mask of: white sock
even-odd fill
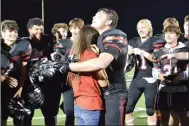
[[[134,125],[134,117],[133,119],[126,121],[126,125],[129,126],[130,125]]]
[[[156,121],[151,121],[147,120],[147,122],[149,126],[156,125]]]

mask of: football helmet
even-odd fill
[[[23,99],[18,97],[10,99],[10,101],[8,105],[8,108],[10,116],[15,119],[22,120],[23,120],[24,117],[29,115],[31,114],[31,110],[25,106],[25,103]]]

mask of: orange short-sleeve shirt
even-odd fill
[[[103,103],[102,101],[100,88],[96,77],[96,72],[87,72],[83,73],[80,73],[78,77],[76,77],[74,73],[70,73],[69,76],[71,80],[72,84],[73,92],[74,90],[75,101],[78,106],[85,109],[90,110],[102,110],[103,108]],[[92,51],[88,50],[86,50],[82,56],[81,54],[80,62],[84,61],[95,58],[98,56]]]

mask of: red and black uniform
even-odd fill
[[[105,104],[105,124],[108,125],[124,125],[125,119],[125,111],[127,96],[127,92],[125,74],[125,70],[126,60],[128,49],[127,51],[128,46],[127,39],[127,35],[120,30],[116,29],[112,29],[104,32],[100,35],[97,42],[97,46],[99,47],[101,53],[107,53],[111,54],[114,58],[114,59],[111,63],[106,69],[106,70],[108,77],[109,83],[110,83],[108,87],[103,89],[104,94]]]
[[[40,87],[44,95],[44,103],[42,107],[41,108],[42,114],[44,115],[45,119],[45,124],[48,125],[56,125],[56,115],[58,114],[60,98],[61,90],[60,85],[58,81],[49,79],[48,83],[46,80],[42,85],[41,83]],[[53,38],[47,35],[43,35],[40,41],[33,41],[33,40],[29,38],[25,38],[31,43],[32,49],[32,53],[31,58],[29,63],[29,67],[28,69],[32,68],[33,64],[34,64],[42,58],[46,58],[50,59],[50,54],[53,53],[53,44],[54,46]],[[34,114],[34,110],[33,110],[31,115],[24,119],[24,125],[30,126]]]
[[[154,103],[157,91],[157,80],[152,77],[152,73],[153,63],[147,59],[143,56],[139,55],[135,55],[136,60],[135,65],[135,70],[133,79],[129,87],[128,96],[128,101],[126,111],[127,114],[133,112],[136,104],[143,92],[145,97],[146,111],[147,115],[152,116],[154,113],[155,112],[154,107]],[[141,38],[140,37],[136,37],[130,40],[129,41],[129,45],[133,48],[138,48],[144,50],[150,54],[154,52],[154,48],[153,45],[161,38],[157,37],[150,37],[146,40],[143,42],[141,42]]]
[[[188,90],[187,85],[188,87],[188,82],[187,78],[188,72],[186,71],[189,62],[186,60],[179,60],[172,58],[173,59],[169,59],[163,58],[165,59],[160,59],[159,62],[155,63],[154,64],[153,72],[153,76],[158,79],[159,79],[158,75],[161,73],[166,75],[165,78],[168,81],[162,82],[160,82],[159,89],[159,91],[157,101],[157,108],[160,110],[168,111],[181,112],[189,110],[188,105],[189,107],[188,102]],[[189,50],[184,44],[180,42],[177,46],[173,48],[169,48],[168,45],[166,45],[157,52],[154,53],[153,56],[154,55],[159,59],[162,55],[175,53],[184,52],[188,53],[189,51]],[[178,73],[181,77],[181,79],[179,82],[175,83],[173,81],[178,75]]]
[[[18,80],[18,84],[19,83],[19,79],[21,74],[21,70],[22,62],[28,62],[30,58],[32,50],[30,43],[27,40],[23,39],[17,39],[16,41],[11,47],[7,45],[2,41],[1,44],[1,52],[3,57],[1,62],[5,62],[1,65],[5,64],[9,65],[5,68],[7,68],[4,72],[6,73],[3,73]],[[8,108],[9,99],[13,97],[20,86],[19,86],[16,88],[10,88],[8,84],[7,85],[5,80],[3,83],[1,87],[2,91],[2,105],[1,103],[2,109],[2,119],[7,119],[9,115]]]

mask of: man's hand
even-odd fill
[[[165,81],[164,75],[161,73],[159,74],[159,78],[161,81]]]
[[[175,55],[173,54],[166,54],[162,56],[161,55],[160,59],[165,59],[163,58],[169,59],[174,58]]]
[[[19,97],[21,97],[22,92],[23,88],[24,87],[20,87],[14,96],[14,98],[18,96]]]
[[[137,55],[142,55],[143,51],[142,50],[138,48],[134,48],[134,54]]]
[[[18,85],[18,80],[14,78],[7,76],[5,78],[6,83],[12,88],[16,88]]]

